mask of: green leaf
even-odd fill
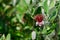
[[[29,29],[29,26],[25,26],[24,30],[25,29]]]
[[[15,16],[14,19],[13,17],[11,21],[13,22],[16,22],[17,21]]]
[[[0,4],[2,1],[4,0],[0,0]]]
[[[43,7],[46,13],[48,13],[49,9],[49,7],[47,3],[47,0],[45,0],[44,5],[43,3]]]
[[[50,9],[54,7],[55,5],[55,1],[53,0],[51,0],[50,7]]]
[[[27,29],[33,30],[31,29],[34,27],[31,26],[25,26],[24,30]]]
[[[47,34],[47,30],[45,28],[42,32],[42,34]]]
[[[51,21],[49,22],[53,22],[55,19],[57,15],[56,11],[56,7],[53,7],[53,8],[49,10],[49,19],[47,19]]]
[[[59,30],[58,35],[60,35],[60,31]]]
[[[22,19],[24,15],[24,13],[20,13],[22,14],[19,13],[17,15],[16,13],[16,18],[20,21],[18,22],[22,22]]]
[[[52,7],[54,8],[49,9],[49,15],[53,15],[51,14],[53,13],[56,11],[56,7]]]
[[[16,6],[16,9],[21,13],[22,13],[26,12],[27,8],[27,6],[28,6],[24,0],[19,1],[21,2]]]
[[[5,40],[5,36],[4,33],[0,39],[1,40]]]
[[[22,36],[24,35],[20,34],[20,32],[16,32],[16,35],[18,36]]]
[[[9,33],[6,38],[6,40],[11,40],[11,35]]]

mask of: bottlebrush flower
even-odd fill
[[[34,19],[36,22],[36,26],[42,26],[44,23],[43,18],[44,20],[44,16],[41,14],[37,14],[34,18]]]

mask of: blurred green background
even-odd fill
[[[0,40],[32,40],[31,34],[33,29],[35,30],[36,34],[36,40],[60,40],[60,0],[0,0]],[[46,17],[44,19],[44,23],[43,27],[42,25],[43,29],[42,28],[35,25],[36,21],[35,23],[34,16],[38,14],[42,14]]]

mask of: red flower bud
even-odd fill
[[[41,14],[37,14],[34,18],[34,20],[38,22],[42,22],[43,20],[43,15]]]
[[[44,25],[44,21],[43,20],[44,16],[42,14],[38,14],[34,16],[34,20],[36,21],[36,26],[40,26]]]

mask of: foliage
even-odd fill
[[[9,33],[6,37],[5,37],[4,33],[0,39],[1,40],[11,40],[10,35]]]
[[[59,23],[60,25],[59,21],[60,23],[60,11],[59,13],[60,9],[60,0],[55,0],[57,1],[53,0],[50,0],[50,3],[49,0],[28,0],[30,1],[26,0],[13,0],[15,1],[11,0],[0,0],[0,6],[1,4],[0,9],[0,31],[1,37],[3,33],[4,34],[6,34],[4,35],[8,37],[6,37],[6,40],[27,40],[32,40],[31,36],[32,30],[35,30],[36,32],[36,36],[37,34],[36,39],[37,40],[44,40],[42,39],[47,40],[48,36],[49,36],[49,39],[48,40],[50,39],[50,40],[54,39],[52,40],[59,40],[60,38],[60,31],[59,33],[60,29]],[[44,25],[42,27],[36,26],[36,21],[34,20],[34,16],[38,14],[43,14],[44,16]],[[4,38],[2,37],[0,39],[1,40],[3,40],[5,37]],[[12,39],[10,39],[10,35],[11,33],[11,38]],[[8,34],[9,35],[8,36],[6,35]],[[10,34],[9,34],[7,33],[10,33]],[[54,34],[56,35],[53,35]],[[41,38],[42,37],[44,38]]]

